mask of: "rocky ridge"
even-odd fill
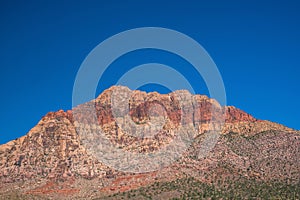
[[[299,152],[299,132],[293,130],[282,125],[263,120],[259,120],[241,110],[231,106],[221,107],[218,102],[203,95],[188,96],[187,91],[177,91],[169,94],[149,93],[138,91],[131,91],[127,88],[119,86],[114,86],[105,91],[96,99],[76,107],[71,111],[65,111],[50,112],[41,119],[35,127],[31,129],[27,135],[0,146],[0,179],[1,183],[0,192],[6,193],[11,191],[11,185],[25,194],[60,198],[59,194],[66,195],[70,198],[91,197],[134,189],[158,181],[166,181],[184,177],[188,175],[195,177],[204,182],[214,181],[217,176],[234,178],[238,176],[256,178],[262,180],[288,180],[292,182],[298,182],[300,177]],[[102,163],[93,156],[87,152],[78,133],[78,128],[87,127],[89,131],[94,123],[100,124],[110,142],[123,149],[140,153],[147,152],[154,152],[170,142],[174,137],[176,131],[180,126],[192,124],[198,132],[192,136],[195,140],[181,158],[173,164],[158,171],[141,174],[127,173],[116,170]],[[160,129],[153,138],[143,137],[139,138],[128,134],[118,126],[118,115],[125,110],[118,110],[114,113],[112,106],[112,95],[116,90],[119,94],[123,92],[132,94],[128,106],[129,115],[133,122],[138,125],[150,124],[154,120],[158,121],[165,120]],[[209,132],[214,130],[220,131],[221,136],[215,148],[204,158],[197,157],[195,153],[200,147],[205,133]],[[273,158],[283,159],[283,162],[272,162]],[[277,169],[281,173],[273,174],[273,169]],[[181,110],[182,104],[187,102],[185,109]],[[89,112],[93,111],[97,112],[95,116]],[[181,96],[191,97],[182,100]],[[231,169],[227,171],[225,165]]]

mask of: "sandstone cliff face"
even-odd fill
[[[106,168],[86,153],[85,149],[80,144],[75,128],[71,122],[71,112],[58,111],[49,113],[44,117],[41,120],[27,135],[1,146],[0,153],[1,157],[0,164],[1,171],[0,173],[2,178],[9,182],[39,177],[56,178],[64,178],[74,176],[90,177],[99,176],[104,176]]]
[[[155,181],[170,180],[186,175],[197,176],[203,181],[213,180],[217,176],[238,176],[252,177],[267,180],[274,178],[299,181],[300,174],[299,155],[299,133],[276,123],[256,119],[252,116],[232,106],[221,107],[218,102],[203,95],[192,96],[186,91],[178,91],[163,95],[155,92],[149,93],[138,91],[131,91],[127,88],[115,86],[103,92],[99,97],[94,100],[78,106],[71,111],[63,111],[51,112],[44,116],[35,127],[30,130],[28,134],[20,138],[0,146],[0,180],[2,184],[2,191],[8,191],[10,187],[5,185],[14,184],[21,181],[30,182],[31,186],[26,187],[22,185],[15,186],[25,193],[38,194],[49,193],[56,195],[54,191],[70,192],[70,198],[91,195],[87,185],[86,180],[97,186],[95,194],[102,193],[110,193],[132,189]],[[99,125],[110,142],[122,149],[138,153],[149,152],[155,152],[173,140],[176,135],[176,130],[183,126],[193,126],[196,131],[192,136],[194,141],[180,159],[171,165],[157,172],[150,172],[141,176],[116,170],[100,162],[97,158],[90,154],[82,143],[82,137],[77,131],[84,130],[95,130],[94,124]],[[222,136],[210,154],[203,158],[197,157],[196,153],[200,147],[204,136],[212,131],[218,131]],[[145,136],[128,134],[127,130],[132,130],[128,123],[122,123],[125,118],[121,116],[127,111],[135,127],[144,127],[140,132],[152,131],[149,137]],[[127,93],[131,94],[127,106],[116,106],[112,99],[113,95],[121,100]],[[54,183],[72,180],[65,189],[65,185],[59,186],[62,188],[49,189],[49,180]],[[233,173],[224,172],[224,162],[232,168]],[[40,188],[35,183],[45,183],[45,188]],[[271,168],[281,171],[274,176]],[[133,183],[129,187],[125,182],[129,180]],[[271,158],[276,158],[281,163],[273,162]],[[267,132],[266,136],[261,136],[261,132]],[[207,175],[213,170],[212,176]]]

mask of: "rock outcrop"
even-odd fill
[[[223,107],[215,100],[203,95],[192,96],[186,91],[177,91],[169,94],[149,93],[138,91],[131,91],[126,87],[115,86],[103,92],[97,99],[75,107],[72,111],[66,111],[48,112],[27,135],[0,146],[0,179],[1,183],[0,192],[4,194],[15,189],[20,191],[24,194],[46,194],[60,199],[60,193],[71,195],[70,198],[77,197],[93,197],[105,194],[128,190],[158,181],[176,179],[187,174],[196,175],[203,181],[213,180],[217,176],[233,176],[258,177],[262,180],[272,180],[272,170],[281,168],[289,171],[289,173],[282,172],[273,177],[286,180],[299,181],[300,174],[299,155],[299,132],[278,124],[269,121],[259,120],[241,110],[231,106]],[[82,143],[80,130],[92,130],[95,125],[100,127],[110,142],[119,148],[138,153],[154,152],[168,144],[176,135],[176,130],[183,126],[193,126],[196,131],[192,136],[194,141],[189,148],[178,161],[156,172],[151,172],[140,175],[119,171],[106,165],[90,154]],[[209,134],[212,131],[218,131],[221,137],[216,146],[206,158],[200,158],[195,154],[200,147],[205,134]],[[150,130],[150,135],[137,135],[128,134],[127,130],[132,130],[132,127],[142,127],[139,134]],[[221,173],[223,169],[221,163],[226,163],[232,167],[233,173]],[[271,162],[270,156],[277,158],[280,154],[281,164]],[[125,98],[130,103],[118,104]],[[131,181],[132,187],[125,184],[127,179]],[[261,136],[262,132],[267,133],[266,136]],[[96,191],[91,195],[91,188]],[[269,164],[261,164],[267,160]],[[212,170],[215,172],[208,177]]]

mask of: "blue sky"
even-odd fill
[[[74,80],[81,64],[89,52],[101,42],[111,36],[127,29],[150,26],[170,28],[188,35],[200,43],[212,57],[219,69],[224,81],[227,97],[227,104],[236,106],[260,119],[268,119],[296,129],[300,129],[299,121],[300,117],[298,104],[300,100],[299,89],[300,81],[299,77],[300,67],[299,55],[300,51],[300,4],[296,1],[161,1],[140,1],[135,0],[121,1],[110,0],[96,1],[0,1],[0,77],[0,88],[1,92],[0,107],[0,143],[4,143],[27,133],[47,112],[62,109],[67,110],[72,108],[72,92]],[[156,52],[150,52],[144,51],[130,56],[118,62],[127,66],[136,62],[140,64],[155,60],[161,63],[178,65],[177,58]],[[108,76],[99,83],[98,93],[115,82]],[[154,85],[142,88],[148,91],[157,90],[164,92],[164,88],[157,87]],[[205,86],[199,88],[200,93],[207,93]]]

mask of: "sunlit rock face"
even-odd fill
[[[125,87],[119,86],[113,86],[102,93],[96,99],[76,107],[69,111],[49,112],[24,136],[0,146],[0,195],[13,191],[17,191],[24,195],[47,195],[51,197],[62,198],[66,195],[70,198],[81,197],[96,197],[137,188],[157,182],[174,180],[188,175],[205,182],[242,177],[265,181],[272,180],[287,181],[292,183],[299,182],[300,172],[299,132],[278,124],[269,121],[259,120],[239,109],[232,106],[223,107],[215,100],[203,95],[192,95],[186,91],[175,91],[169,94],[147,93],[140,91],[132,91]],[[96,146],[102,143],[100,133],[116,148],[135,154],[154,154],[169,145],[181,134],[189,141],[188,145],[181,149],[174,145],[169,148],[178,154],[169,164],[155,170],[147,170],[143,173],[132,173],[111,166],[99,159],[99,154],[104,157],[108,155],[105,151],[100,151],[96,156],[84,143],[88,141]],[[205,156],[201,156],[205,137],[213,132],[219,134],[215,146]],[[162,157],[155,163],[147,163],[150,168],[164,162],[167,157]]]

